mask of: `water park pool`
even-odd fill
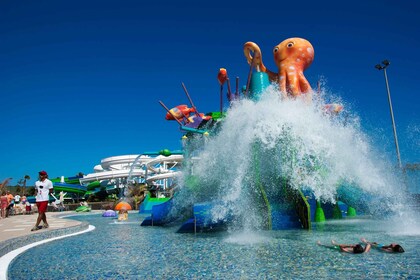
[[[233,103],[226,112],[212,112],[206,116],[198,112],[184,86],[191,108],[179,105],[170,110],[160,101],[167,112],[166,120],[176,120],[183,132],[183,152],[174,158],[164,150],[154,159],[145,155],[112,157],[102,160],[100,172],[82,177],[79,182],[89,183],[93,180],[103,180],[98,185],[124,187],[123,196],[129,195],[129,188],[137,183],[146,183],[149,191],[167,193],[174,198],[152,208],[148,227],[139,226],[146,216],[131,212],[128,221],[119,222],[115,219],[81,213],[73,218],[93,224],[95,230],[79,235],[53,241],[30,249],[17,257],[10,265],[8,273],[10,279],[279,279],[420,279],[420,232],[418,206],[404,190],[405,177],[401,170],[396,170],[383,147],[365,133],[358,117],[351,112],[340,113],[344,107],[338,99],[319,88],[317,92],[313,92],[302,71],[312,63],[314,51],[311,44],[303,38],[289,38],[275,48],[276,60],[280,62],[278,75],[263,73],[260,49],[254,42],[244,44],[244,52],[251,67],[257,69],[250,78],[242,99],[238,89],[229,100]],[[327,245],[333,240],[347,244],[360,242],[361,237],[384,244],[400,243],[406,251],[402,254],[390,254],[375,250],[365,254],[354,255],[316,245],[318,240]],[[201,233],[177,233],[180,225],[168,226],[183,219],[183,229],[214,228],[220,224],[225,231]],[[227,81],[226,70],[218,73]],[[288,61],[283,61],[282,53],[288,53]],[[277,78],[286,80],[275,86]],[[114,164],[121,169],[107,168]],[[256,61],[249,55],[260,56]]]
[[[135,213],[131,213],[127,222],[119,222],[115,219],[92,214],[81,214],[70,218],[90,223],[95,226],[95,230],[84,234],[50,242],[30,249],[20,255],[9,264],[8,279],[195,279],[308,279],[312,278],[331,279],[420,279],[420,274],[420,234],[418,220],[401,223],[397,227],[391,220],[381,221],[364,218],[337,220],[318,224],[311,231],[293,230],[247,232],[229,232],[186,234],[176,233],[175,227],[141,227],[140,223],[145,216]],[[389,254],[374,250],[366,254],[354,255],[332,250],[316,245],[317,239],[324,243],[329,243],[331,239],[344,243],[357,243],[361,237],[385,243],[397,242],[405,248],[405,254]]]

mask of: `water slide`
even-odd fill
[[[193,213],[192,217],[182,224],[180,228],[177,231],[177,233],[188,233],[207,232],[211,232],[222,231],[226,230],[228,225],[231,221],[233,217],[229,215],[222,219],[214,220],[212,214],[213,209],[217,207],[223,206],[220,201],[210,201],[212,202],[196,203],[193,206]]]
[[[56,182],[58,183],[53,183],[55,193],[56,192],[61,192],[61,191],[69,193],[73,193],[83,195],[86,193],[87,189],[87,187],[82,185],[71,184]]]
[[[144,178],[145,174],[145,170],[141,166],[132,170],[131,166],[134,160],[140,157],[142,161],[149,157],[134,155],[123,155],[121,156],[115,156],[102,159],[100,164],[94,167],[94,173],[88,174],[79,179],[80,184],[87,187],[86,195],[93,194],[106,190],[107,192],[114,191],[117,187],[121,188],[126,186],[128,177]]]
[[[80,183],[83,184],[92,182],[96,181],[109,180],[114,179],[127,178],[129,175],[130,170],[124,169],[126,170],[117,170],[103,171],[101,172],[88,174],[84,176],[84,177],[80,179]],[[131,175],[137,177],[144,177],[145,173],[145,170],[134,170]]]
[[[160,198],[156,197],[152,197],[148,193],[140,206],[139,213],[145,214],[148,213],[152,213],[152,215],[151,216],[146,218],[145,220],[150,220],[150,225],[153,225],[153,220],[155,221],[155,225],[159,224],[163,224],[163,221],[166,217],[167,213],[168,215],[172,205],[170,204],[171,198],[167,197],[162,197]],[[145,226],[147,222],[143,223],[141,224]],[[163,208],[158,210],[158,208],[161,208],[162,206]]]
[[[176,155],[164,156],[160,155],[153,159],[152,159],[146,163],[146,166],[147,170],[153,174],[168,173],[173,172],[171,169],[183,162],[183,155]]]
[[[147,172],[145,179],[148,186],[158,186],[160,181],[163,189],[170,191],[174,186],[174,179],[180,175],[181,171],[175,171],[172,169],[183,162],[183,155],[171,155],[169,156],[158,156],[146,163],[146,168]],[[172,206],[170,197],[151,197],[148,193],[139,210],[139,213],[152,213],[152,215],[143,221],[142,225],[153,225],[153,219],[151,218],[153,215],[156,224],[162,224],[164,219],[169,212]]]
[[[150,195],[147,195],[140,208],[139,213],[150,213],[151,215],[145,218],[141,224],[141,226],[145,226],[164,225],[171,223],[175,221],[183,218],[186,213],[181,214],[174,210],[174,199],[177,199],[177,194],[176,191],[171,198],[151,198]],[[146,181],[149,185],[159,180],[171,178],[173,179],[182,173],[176,170],[176,172],[159,174],[152,176],[148,177]],[[188,213],[186,217],[191,216],[192,212],[187,210]],[[185,207],[182,209],[176,209],[182,211],[180,212],[185,212]]]
[[[28,196],[27,199],[28,202],[32,204],[36,203],[36,196]],[[56,201],[56,199],[54,197],[50,196],[49,199],[49,203]]]
[[[144,177],[146,171],[140,168],[132,170],[130,168],[133,161],[140,155],[124,155],[120,156],[109,157],[101,160],[101,164],[94,167],[95,172],[85,175],[79,179],[80,184],[84,185],[95,181],[99,181],[116,179],[127,178],[131,170],[133,176]],[[141,158],[146,160],[146,157]]]
[[[95,181],[140,177],[145,178],[145,177],[150,178],[156,175],[162,175],[160,179],[165,179],[162,173],[173,173],[170,169],[182,161],[183,157],[182,155],[176,155],[151,157],[146,155],[124,155],[122,156],[116,156],[102,159],[100,165],[94,166],[95,173],[88,174],[79,179],[80,183],[83,184],[89,183]],[[155,167],[160,163],[164,163],[166,166]],[[154,178],[159,181],[159,176]],[[172,177],[169,176],[165,178]]]
[[[162,180],[167,179],[171,179],[175,178],[181,174],[181,172],[179,171],[176,171],[172,172],[160,174],[157,174],[152,176],[148,176],[146,180],[146,181],[149,185],[153,184],[154,181]]]
[[[124,188],[131,182],[136,179],[140,182],[144,182],[151,186],[156,186],[163,187],[165,190],[171,187],[172,181],[180,172],[173,170],[177,165],[181,165],[184,156],[177,154],[173,154],[168,150],[162,150],[163,156],[160,152],[154,153],[146,153],[139,155],[127,155],[115,156],[102,159],[100,164],[94,167],[94,173],[88,174],[78,179],[81,185],[87,185],[88,193],[92,191],[88,186],[95,186],[96,190],[106,187],[107,189]],[[147,195],[140,208],[140,213],[150,213],[153,206],[166,202],[169,198],[160,196],[154,197]]]
[[[63,191],[64,192],[77,194],[82,195],[86,194],[87,188],[88,187],[80,185],[79,181],[80,177],[79,176],[71,177],[67,177],[61,176],[63,177],[58,177],[51,180],[53,184],[55,193],[59,192]]]
[[[278,197],[269,198],[271,222],[270,230],[275,230],[299,228],[307,229],[311,229],[311,209],[307,199],[300,190],[293,189],[290,185],[287,184],[287,180],[282,179],[278,186],[282,195]]]

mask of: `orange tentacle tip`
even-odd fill
[[[226,82],[227,78],[227,70],[224,68],[220,68],[218,73],[217,78],[219,82],[220,85],[222,85]]]

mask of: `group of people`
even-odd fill
[[[0,200],[1,218],[7,218],[12,210],[17,210],[14,208],[25,207],[26,212],[28,212],[28,206],[30,208],[30,204],[27,200],[25,194],[21,197],[18,193],[14,197],[13,194],[9,191],[7,191],[3,190],[1,194]],[[30,209],[29,210],[30,213]]]
[[[7,217],[8,217],[10,207],[11,207],[13,199],[14,199],[13,195],[8,191],[3,190],[1,194],[0,200],[1,212],[1,218],[3,219]]]
[[[396,243],[392,243],[388,245],[385,245],[374,242],[367,241],[365,238],[361,238],[361,243],[353,244],[339,244],[333,240],[331,241],[332,245],[325,245],[318,241],[317,244],[324,247],[338,250],[341,252],[356,254],[366,253],[370,251],[371,247],[387,253],[401,253],[405,252],[402,246]]]
[[[49,200],[49,196],[53,191],[53,183],[48,179],[48,175],[46,171],[39,171],[39,179],[35,183],[36,203],[38,210],[38,216],[35,225],[30,231],[35,231],[40,229],[49,227],[45,213],[46,213]],[[0,198],[1,214],[1,218],[5,218],[8,216],[10,208],[16,204],[20,204],[25,205],[27,213],[31,211],[31,204],[27,201],[26,196],[19,197],[20,195],[13,196],[10,192],[3,191]],[[40,225],[41,221],[44,223]]]

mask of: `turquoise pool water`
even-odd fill
[[[316,227],[312,231],[294,230],[251,232],[231,232],[188,234],[178,234],[175,227],[143,227],[139,225],[145,216],[131,213],[127,223],[118,223],[115,219],[102,217],[98,215],[79,215],[71,218],[88,222],[97,228],[93,231],[85,234],[51,242],[31,249],[18,256],[9,266],[8,279],[311,279],[420,279],[420,234],[418,220],[410,221],[401,221],[397,227],[394,221],[377,221],[365,218],[332,221]],[[406,252],[402,254],[388,254],[373,250],[367,254],[355,255],[342,253],[315,245],[317,240],[327,243],[332,239],[342,243],[357,243],[361,237],[384,243],[397,242],[403,246]]]

